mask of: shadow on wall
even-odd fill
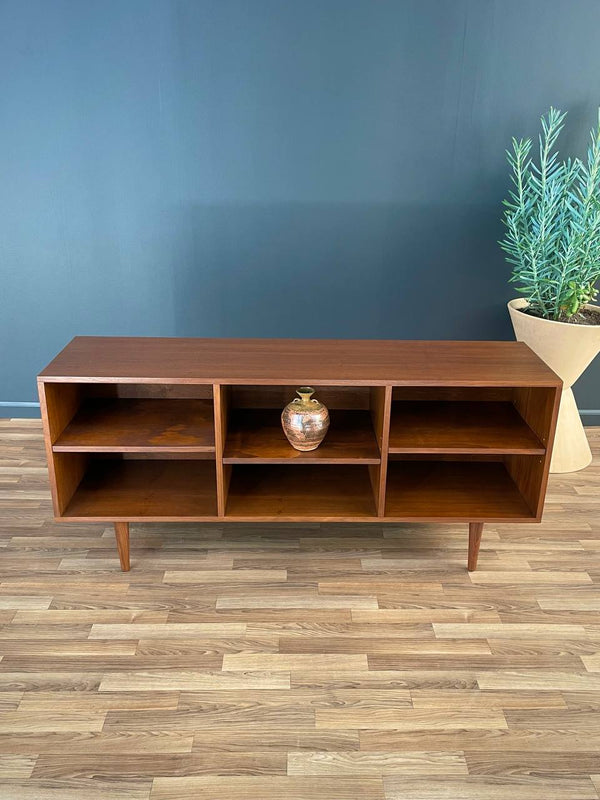
[[[203,205],[175,214],[171,228],[175,254],[172,289],[176,335],[254,336],[455,339],[481,338],[481,330],[487,330],[491,339],[513,338],[504,303],[509,296],[507,265],[495,244],[501,233],[497,206],[467,205],[414,207],[398,204],[283,204]]]

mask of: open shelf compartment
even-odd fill
[[[52,447],[55,452],[215,452],[213,406],[210,400],[130,399],[87,399]]]
[[[227,465],[236,464],[360,464],[377,465],[381,463],[381,453],[376,431],[382,392],[365,386],[315,386],[316,395],[330,411],[330,426],[326,437],[316,450],[301,452],[292,447],[282,430],[281,413],[286,404],[296,397],[296,386],[237,386],[223,387],[226,403],[223,463]]]
[[[544,454],[545,448],[511,403],[505,402],[415,402],[408,401],[393,403],[391,421],[389,453],[509,453]]]
[[[159,521],[216,517],[217,513],[215,459],[154,459],[130,458],[122,459],[86,457],[80,454],[57,454],[58,458],[74,460],[70,470],[80,472],[82,476],[62,515],[64,519],[98,520]]]
[[[504,454],[545,455],[545,438],[542,431],[540,436],[535,432],[536,418],[532,414],[529,390],[491,387],[453,388],[396,388],[393,393],[390,423],[389,454]],[[553,402],[554,394],[538,389],[535,402]]]
[[[95,452],[99,453],[146,452],[215,453],[214,412],[211,386],[161,386],[137,384],[51,384],[46,388],[49,404],[61,410],[60,418],[55,419],[52,441],[53,452]]]
[[[281,409],[233,409],[230,416],[223,460],[225,464],[247,463],[266,464],[305,463],[315,462],[323,464],[345,464],[350,463],[379,464],[381,459],[369,411],[332,409],[330,413],[330,427],[324,441],[317,449],[310,451],[298,451],[291,446],[284,434],[281,423]]]
[[[390,460],[388,466],[385,517],[391,519],[412,520],[481,521],[534,521],[536,515],[521,492],[511,474],[513,466],[501,460],[474,460],[462,461],[451,459],[440,460],[416,459]]]
[[[376,516],[376,509],[368,467],[363,465],[328,465],[302,464],[288,470],[275,465],[236,465],[232,467],[226,511],[226,517],[247,520],[337,520],[358,521]]]

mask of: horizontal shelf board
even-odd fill
[[[369,412],[332,410],[329,430],[323,442],[316,450],[304,452],[294,449],[287,440],[281,426],[281,411],[277,409],[233,409],[230,417],[223,461],[228,464],[248,463],[263,464],[300,464],[304,463],[337,464],[351,463],[380,464],[380,455]]]
[[[502,463],[489,461],[410,461],[390,461],[388,468],[386,504],[386,517],[401,519],[439,519],[475,521],[512,519],[519,520],[533,520],[535,517]]]
[[[272,465],[238,466],[233,467],[225,517],[247,519],[298,520],[346,520],[350,521],[377,517],[368,470],[367,466],[352,466],[344,465],[335,467],[316,465],[298,465],[294,470],[285,470]]]
[[[63,515],[64,518],[90,519],[176,519],[216,517],[216,491],[215,462],[203,460],[121,460],[99,459],[91,462],[81,482]]]
[[[392,408],[389,447],[389,453],[538,454],[545,454],[545,448],[511,403],[505,402],[419,401],[394,401]]]
[[[209,400],[187,399],[87,399],[53,446],[54,452],[215,452],[213,403]]]
[[[522,342],[350,340],[218,339],[131,337],[75,337],[39,375],[42,381],[76,381],[247,384],[328,384],[371,385],[560,386],[560,379]]]

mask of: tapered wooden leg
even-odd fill
[[[469,523],[469,540],[468,563],[468,570],[472,571],[476,570],[483,527],[483,523]]]
[[[130,571],[129,545],[129,523],[125,522],[115,522],[114,524],[116,541],[121,567],[122,571]]]

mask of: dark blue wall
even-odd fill
[[[505,303],[513,294],[506,284],[508,269],[499,250],[501,201],[508,184],[503,152],[512,135],[537,135],[539,117],[552,104],[569,110],[569,131],[562,146],[581,154],[600,99],[600,1],[589,0],[0,0],[0,342],[0,401],[35,401],[35,373],[75,334],[441,338],[511,338]],[[578,398],[583,408],[600,408],[600,364],[596,364],[582,381]]]

